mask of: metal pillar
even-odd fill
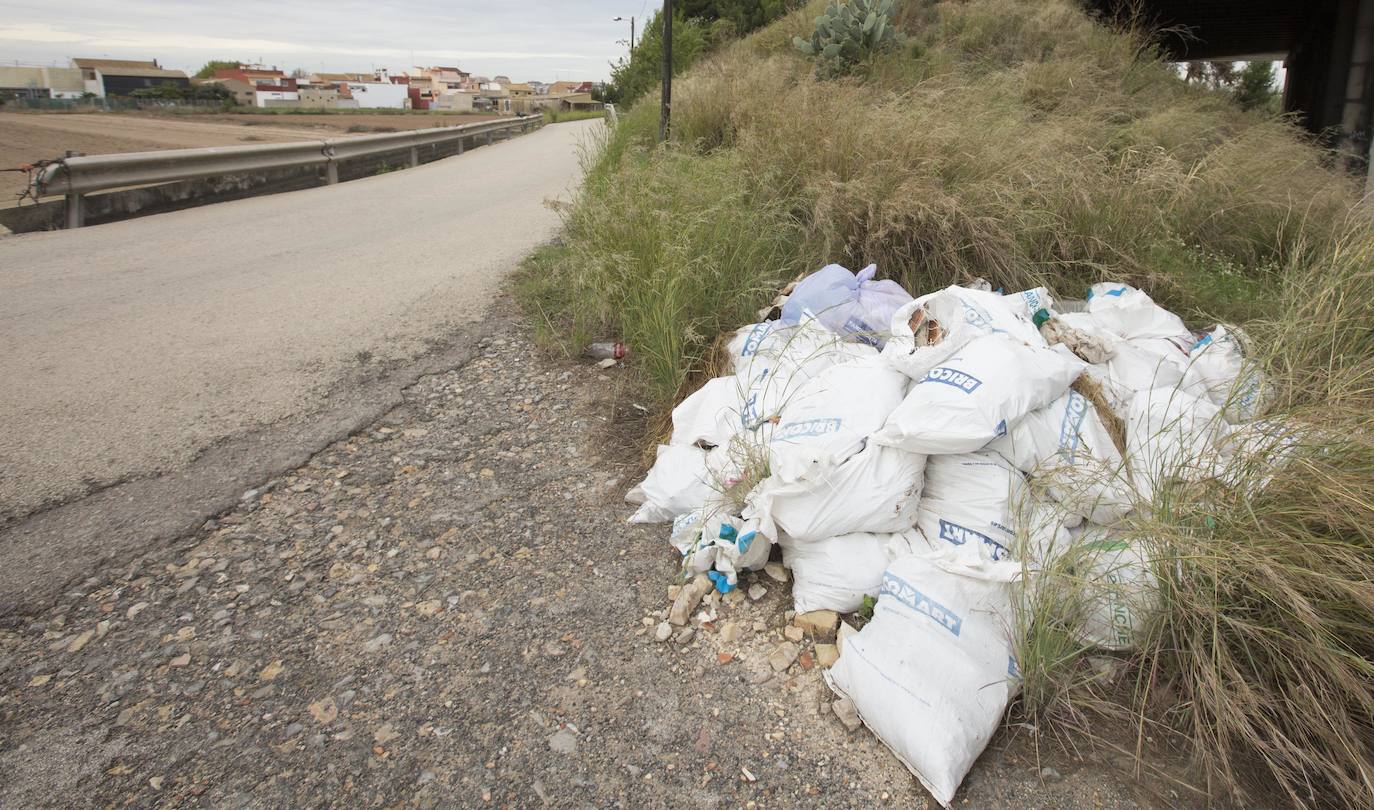
[[[409,151],[409,157],[410,167],[417,167],[420,163],[418,147],[411,147]]]
[[[330,185],[337,184],[339,181],[337,163],[332,160],[326,164],[326,182]]]
[[[82,227],[84,223],[84,202],[83,195],[76,193],[66,194],[66,227],[70,229]]]
[[[493,133],[490,129],[486,133],[486,145],[490,146],[493,142]]]
[[[463,154],[464,148],[464,139],[461,137],[457,139],[457,147],[456,154],[459,155]]]

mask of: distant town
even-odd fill
[[[156,61],[72,58],[69,67],[27,66],[0,66],[0,99],[91,101],[114,99],[162,101],[209,101],[246,107],[324,110],[335,109],[399,109],[527,115],[552,110],[600,110],[600,84],[591,81],[515,82],[503,75],[490,77],[475,75],[454,66],[416,67],[399,75],[382,68],[368,72],[308,73],[303,70],[288,72],[263,64],[212,62],[194,78],[179,70],[164,68]]]

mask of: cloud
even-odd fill
[[[71,57],[153,58],[170,67],[194,70],[210,59],[236,59],[320,70],[366,70],[384,65],[399,71],[417,64],[457,64],[478,74],[508,74],[523,80],[561,78],[605,79],[609,62],[622,53],[623,24],[611,21],[602,0],[524,0],[520,3],[492,3],[487,0],[411,0],[403,11],[367,0],[239,0],[226,4],[189,3],[184,0],[66,0],[60,5],[47,0],[0,0],[0,52],[9,60],[61,65]]]
[[[80,43],[94,49],[120,49],[154,51],[206,51],[246,53],[351,54],[367,57],[394,57],[411,54],[427,57],[454,58],[460,56],[471,59],[592,59],[597,57],[577,53],[547,52],[449,50],[400,50],[369,48],[343,48],[275,40],[219,37],[173,32],[123,32],[87,33],[59,29],[43,24],[22,24],[18,25],[0,25],[0,40],[60,43]]]

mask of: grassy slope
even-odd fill
[[[1255,496],[1199,485],[1172,490],[1132,527],[1165,560],[1166,610],[1134,664],[1139,688],[1107,697],[1084,685],[1081,649],[1056,643],[1042,616],[1023,649],[1028,711],[1081,719],[1084,708],[1120,712],[1185,733],[1202,763],[1230,777],[1232,751],[1262,762],[1297,801],[1309,801],[1309,782],[1348,805],[1374,804],[1374,633],[1374,447],[1369,440],[1374,401],[1374,242],[1351,180],[1322,166],[1324,155],[1284,121],[1242,112],[1221,94],[1187,86],[1131,37],[1096,26],[1068,0],[975,0],[933,3],[908,0],[899,16],[910,43],[867,64],[861,77],[822,83],[786,42],[809,29],[814,7],[788,17],[705,60],[674,86],[674,143],[655,147],[656,97],[629,110],[592,162],[583,195],[569,215],[564,246],[541,255],[522,283],[523,297],[552,342],[573,348],[592,336],[618,335],[631,347],[645,396],[665,408],[692,385],[718,332],[748,322],[782,282],[831,260],[855,267],[871,262],[916,293],[980,275],[1011,290],[1042,283],[1075,298],[1092,279],[1128,279],[1195,323],[1244,322],[1275,382],[1279,411],[1322,437],[1277,482]]]

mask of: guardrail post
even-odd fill
[[[490,129],[486,133],[486,145],[490,146],[493,142],[493,133]]]
[[[84,199],[82,194],[74,193],[66,195],[66,227],[70,229],[82,227],[84,223]]]
[[[326,165],[326,182],[330,185],[337,184],[339,181],[337,163],[331,159]]]
[[[409,154],[410,167],[417,167],[420,163],[418,147],[410,147]]]
[[[459,155],[463,154],[464,150],[464,138],[460,136],[457,140],[457,147],[456,154]]]

